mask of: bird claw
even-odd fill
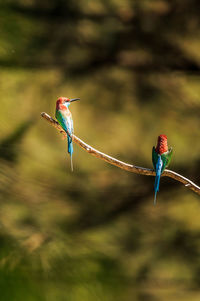
[[[67,136],[67,134],[63,131],[61,129],[60,133],[64,136],[62,136],[62,140],[64,140]]]

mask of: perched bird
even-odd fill
[[[168,151],[167,138],[167,136],[165,135],[162,135],[158,136],[157,146],[152,148],[152,160],[154,168],[154,169],[156,173],[154,188],[155,192],[154,201],[154,206],[156,203],[156,199],[157,193],[159,190],[160,177],[164,170],[169,164],[171,160],[173,150],[171,147]]]
[[[74,101],[79,100],[79,98],[71,99],[63,97],[61,97],[57,99],[56,106],[56,111],[55,116],[61,126],[67,134],[68,145],[68,153],[70,154],[71,162],[71,169],[73,172],[73,165],[72,161],[73,147],[72,139],[68,134],[69,133],[70,135],[73,134],[73,122],[72,115],[69,109],[69,107],[70,103]]]

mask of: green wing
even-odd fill
[[[57,120],[63,129],[66,130],[67,126],[66,128],[66,122],[64,118],[63,117],[62,113],[58,110],[56,110],[56,112],[55,116]]]
[[[163,166],[161,172],[163,172],[165,168],[167,168],[170,163],[173,151],[172,146],[167,152],[161,155],[162,160],[163,162]]]
[[[163,162],[163,164],[161,172],[162,173],[167,166],[168,168],[169,163],[170,163],[173,151],[173,150],[171,147],[167,152],[161,155],[161,158]],[[153,147],[152,150],[152,159],[154,170],[156,170],[156,164],[158,159],[158,155],[155,149],[155,147]]]
[[[155,149],[155,147],[153,147],[152,150],[152,159],[154,170],[156,170],[156,164],[158,159],[158,155]]]

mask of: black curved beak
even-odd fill
[[[73,98],[75,99],[70,99],[70,102],[76,101],[81,99],[79,98]]]

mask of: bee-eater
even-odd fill
[[[69,133],[71,136],[73,133],[73,122],[72,115],[69,109],[69,107],[70,103],[74,101],[79,100],[79,98],[71,99],[64,97],[60,97],[57,99],[56,106],[56,111],[55,116],[61,126],[67,134],[68,145],[68,153],[70,154],[71,162],[71,169],[73,172],[73,165],[72,161],[73,147],[72,139],[68,134]]]
[[[152,160],[154,168],[154,169],[156,173],[154,188],[155,192],[154,201],[154,206],[156,203],[156,199],[157,193],[159,190],[160,177],[164,170],[169,164],[171,160],[173,150],[171,147],[168,151],[167,138],[167,136],[165,135],[162,135],[158,136],[157,146],[152,148]]]

